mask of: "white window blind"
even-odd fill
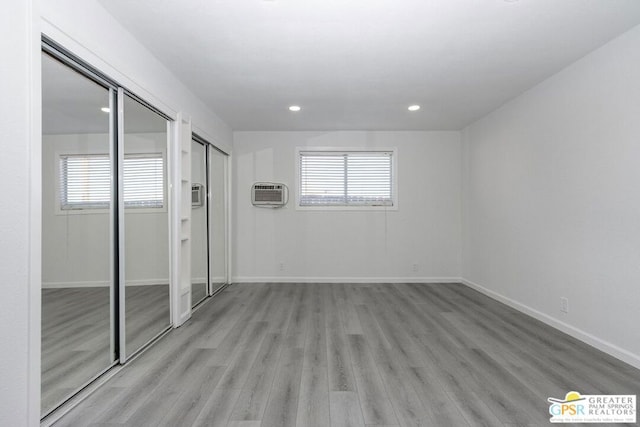
[[[164,175],[162,154],[158,153],[152,154],[137,154],[125,155],[124,162],[123,178],[124,186],[124,202],[125,208],[137,207],[142,208],[162,208],[164,205]]]
[[[111,196],[111,168],[109,156],[105,154],[92,154],[88,155],[60,155],[60,206],[62,210],[89,209],[105,209],[109,208]],[[124,185],[124,202],[126,208],[162,208],[164,204],[164,164],[161,152],[149,154],[125,154],[123,175]]]
[[[393,206],[393,179],[392,160],[393,152],[339,152],[305,151],[300,153],[299,165],[300,187],[300,206]]]
[[[108,155],[61,155],[60,160],[60,206],[62,210],[83,209],[105,209],[109,207],[111,190],[110,185],[110,163]]]

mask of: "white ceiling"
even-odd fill
[[[100,0],[101,4],[195,93],[235,130],[445,130],[462,128],[640,22],[640,0],[214,0]],[[409,113],[406,107],[414,102],[423,106],[417,113]],[[287,108],[291,104],[302,105],[302,112],[292,114]]]

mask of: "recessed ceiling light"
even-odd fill
[[[108,107],[102,107],[101,110],[103,112],[108,113],[110,112],[110,108]]]
[[[408,110],[411,111],[418,111],[420,109],[420,105],[412,105],[408,107]]]
[[[291,105],[290,107],[289,105],[289,110],[293,112],[297,112],[301,110],[301,107],[297,105]]]

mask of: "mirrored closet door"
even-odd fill
[[[41,414],[45,415],[116,362],[114,302],[115,291],[113,238],[114,234],[114,193],[111,179],[115,162],[113,150],[113,129],[110,112],[114,103],[114,91],[64,64],[46,53],[42,53],[42,276],[41,373]]]
[[[227,260],[227,179],[228,155],[209,145],[208,153],[209,165],[209,185],[210,197],[209,222],[210,256],[209,260],[210,270],[210,292],[214,293],[228,283]]]
[[[122,105],[120,112],[121,132],[118,165],[121,171],[119,187],[120,240],[123,244],[120,248],[120,276],[121,332],[124,332],[125,341],[121,347],[120,358],[124,361],[170,327],[169,213],[167,184],[168,120],[142,103],[120,90]]]
[[[125,362],[171,327],[170,306],[168,159],[169,118],[86,65],[81,64],[45,42],[43,46],[42,61],[42,234],[41,414],[43,418],[116,364]]]
[[[193,307],[201,302],[209,295],[208,284],[209,269],[208,264],[209,251],[208,236],[208,191],[206,144],[192,139],[191,158],[191,179],[192,185],[191,214],[191,298]]]
[[[207,296],[212,295],[228,283],[227,272],[227,202],[226,197],[227,177],[227,162],[228,156],[197,136],[192,140],[191,160],[192,195],[191,230],[191,263],[192,303],[194,307]]]
[[[44,38],[42,58],[42,234],[41,415],[46,416],[115,365],[125,363],[171,328],[169,166],[171,118]],[[228,156],[194,135],[191,157],[191,228],[191,261],[192,302],[196,305],[228,283],[227,262],[227,178]],[[187,192],[183,203],[189,205]]]

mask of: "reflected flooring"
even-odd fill
[[[57,405],[100,372],[109,367],[114,358],[111,351],[109,287],[90,287],[88,288],[59,288],[42,290],[42,374],[41,383],[42,399],[41,406],[43,414]],[[154,285],[150,286],[127,286],[127,312],[132,320],[126,324],[130,346],[138,346],[143,344],[160,330],[169,323],[169,302],[168,285]],[[130,313],[137,313],[133,317]]]
[[[42,413],[47,412],[97,374],[109,366],[112,360],[110,352],[110,330],[109,287],[95,287],[91,288],[42,289],[42,356],[41,367]]]
[[[159,333],[167,328],[171,324],[170,313],[170,305],[169,284],[161,285],[126,286],[125,311],[126,309],[126,353],[128,357],[152,339]]]
[[[60,426],[226,426],[233,427],[330,426],[468,426],[548,425],[548,396],[561,398],[571,389],[586,394],[640,394],[640,371],[508,307],[494,301],[460,284],[244,284],[230,286],[194,313],[193,318],[136,359],[56,424]]]
[[[207,295],[207,283],[192,283],[191,287],[191,291],[192,305],[194,306],[204,299]]]

